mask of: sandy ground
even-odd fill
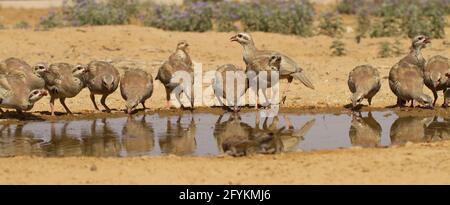
[[[352,149],[306,153],[293,153],[270,156],[256,156],[240,158],[224,157],[178,157],[174,156],[158,157],[118,158],[40,158],[26,157],[0,158],[0,184],[7,184],[450,184],[450,141],[435,144],[409,144],[403,147],[380,149]]]
[[[55,158],[47,159],[31,157],[0,158],[0,184],[110,184],[185,184],[297,184],[386,183],[393,184],[416,183],[450,183],[450,141],[434,144],[420,144],[384,149],[355,149],[308,153],[293,153],[274,156],[257,156],[242,158],[220,157],[149,157],[118,159],[114,158]],[[194,61],[203,63],[204,70],[211,70],[224,63],[232,63],[243,67],[241,46],[228,40],[235,33],[219,33],[215,32],[195,33],[169,32],[156,29],[136,26],[105,26],[99,27],[61,28],[45,31],[10,29],[0,30],[0,59],[11,57],[21,58],[32,64],[43,61],[48,62],[87,63],[92,60],[109,60],[119,68],[123,66],[140,67],[155,76],[160,65],[170,54],[179,40],[186,40],[191,44],[190,53]],[[299,63],[316,86],[316,90],[307,89],[298,82],[294,82],[289,93],[286,107],[307,111],[314,108],[340,109],[349,102],[350,93],[347,86],[347,76],[349,71],[359,64],[371,64],[379,68],[383,77],[381,90],[373,100],[373,108],[378,109],[394,104],[395,99],[388,86],[387,78],[389,70],[401,57],[377,58],[379,42],[386,41],[394,42],[394,38],[364,39],[360,45],[354,41],[354,32],[345,33],[343,40],[346,44],[347,56],[341,57],[331,57],[329,48],[333,39],[325,36],[318,36],[307,38],[286,35],[255,32],[253,36],[258,48],[280,51],[290,56]],[[84,90],[76,97],[65,101],[75,113],[91,113],[93,109],[88,90]],[[434,40],[431,46],[423,51],[426,58],[439,54],[448,55],[450,32],[447,28],[447,35],[445,39]],[[155,82],[154,94],[146,104],[152,111],[163,108],[165,100],[164,88],[159,82]],[[49,98],[37,102],[33,110],[33,114],[47,116]],[[111,108],[123,109],[124,103],[117,90],[107,101]],[[405,52],[408,52],[409,40],[402,37],[401,42]],[[57,111],[63,111],[62,107],[57,103]],[[6,16],[2,8],[0,16]],[[439,105],[443,102],[440,93]],[[285,85],[283,80],[281,88]],[[432,93],[425,89],[428,94]]]

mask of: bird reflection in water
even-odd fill
[[[390,137],[392,145],[399,145],[404,144],[407,142],[423,142],[425,139],[425,131],[428,126],[432,123],[434,118],[432,117],[405,116],[407,117],[399,117],[392,125],[390,131]]]
[[[450,118],[445,118],[441,121],[438,120],[438,117],[434,117],[432,122],[426,127],[425,132],[425,140],[428,142],[443,140],[449,140],[450,138]]]
[[[107,119],[108,118],[104,118],[100,120],[98,119],[92,120],[90,130],[90,132],[82,132],[83,148],[84,155],[88,156],[107,157],[119,156],[120,152],[120,146],[119,137],[117,133],[113,131]]]
[[[278,116],[274,117],[270,126],[268,123],[268,118],[265,119],[261,129],[260,124],[260,118],[259,114],[256,114],[256,124],[254,128],[242,121],[238,113],[233,113],[226,122],[222,122],[223,115],[217,120],[214,132],[220,151],[223,153],[234,156],[243,156],[253,154],[271,154],[296,150],[299,142],[303,140],[303,136],[309,131],[314,124],[316,120],[311,120],[304,124],[301,129],[295,129],[288,117],[284,115],[286,127],[278,128],[279,119]]]
[[[28,155],[34,155],[41,156],[42,154],[41,144],[42,140],[35,138],[34,132],[28,131],[24,131],[24,127],[25,127],[27,123],[21,123],[16,125],[16,126],[13,132],[10,125],[3,125],[0,129],[0,156],[3,157],[19,156]]]
[[[195,137],[196,137],[196,123],[192,115],[190,122],[187,127],[183,127],[181,120],[183,115],[179,115],[175,125],[171,124],[169,116],[167,119],[166,131],[163,137],[159,139],[159,143],[162,152],[166,154],[183,155],[192,155],[195,151],[197,145]]]
[[[352,116],[351,126],[349,131],[349,135],[352,146],[371,147],[377,147],[381,146],[381,140],[382,128],[380,124],[375,120],[371,112],[368,113],[367,117],[363,117],[361,113],[353,113]]]
[[[140,120],[136,120],[133,116],[129,116],[123,128],[122,133],[122,143],[123,147],[127,154],[127,156],[133,156],[148,155],[154,148],[154,138],[155,136],[153,128],[151,124],[146,122],[146,116],[144,115]]]

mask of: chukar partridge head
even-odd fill
[[[420,103],[424,105],[425,107],[429,108],[433,108],[433,103],[434,101],[432,97],[428,95],[424,94],[421,94],[416,100]]]
[[[34,72],[40,75],[41,76],[45,75],[44,74],[44,73],[48,73],[49,72],[49,68],[48,70],[49,67],[48,64],[44,63],[37,63],[33,68]]]
[[[84,74],[86,74],[88,71],[88,69],[86,65],[80,64],[76,64],[73,69],[72,72],[72,76],[78,78],[82,78]]]
[[[188,42],[184,40],[180,41],[177,45],[177,49],[181,50],[186,51],[189,46]]]
[[[279,71],[281,64],[282,57],[278,55],[272,55],[269,60],[269,66],[272,71]]]
[[[431,43],[430,38],[426,37],[428,36],[421,35],[419,35],[415,37],[412,40],[412,48],[425,48],[426,46],[426,44]]]
[[[39,100],[43,97],[48,95],[48,92],[44,89],[36,89],[31,91],[28,98],[30,103],[33,104]]]
[[[106,75],[102,76],[102,86],[108,90],[114,90],[115,82],[115,78],[111,75]]]
[[[253,42],[252,38],[249,34],[245,33],[239,33],[236,35],[231,37],[230,40],[233,41],[237,42],[243,45],[251,44]]]

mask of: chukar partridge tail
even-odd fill
[[[299,80],[300,81],[307,87],[314,90],[315,88],[311,81],[308,78],[305,74],[304,72],[297,72],[292,74],[291,74],[294,78],[295,79]]]

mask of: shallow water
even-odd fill
[[[361,115],[335,114],[281,114],[275,118],[257,118],[257,113],[241,113],[240,116],[228,113],[221,116],[208,113],[185,114],[181,116],[137,115],[132,118],[125,117],[88,120],[78,120],[53,122],[45,121],[36,121],[24,122],[20,124],[0,125],[0,157],[27,155],[33,155],[49,157],[80,156],[122,157],[131,156],[176,154],[174,155],[217,155],[225,153],[235,156],[239,156],[255,153],[271,154],[301,150],[305,151],[324,150],[329,150],[354,146],[367,147],[387,147],[394,144],[400,145],[409,142],[425,142],[450,139],[450,119],[445,119],[438,117],[399,117],[391,111],[363,113]]]

